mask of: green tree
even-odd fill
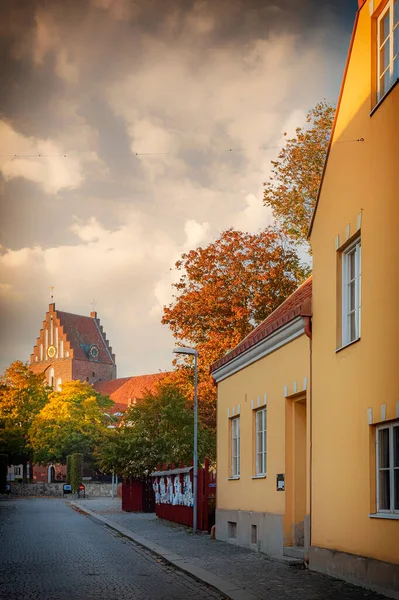
[[[65,463],[67,455],[81,453],[86,461],[91,461],[95,446],[100,443],[106,433],[109,420],[104,416],[104,410],[112,406],[113,402],[108,398],[95,391],[91,385],[77,381],[63,383],[61,391],[54,391],[50,393],[48,403],[33,420],[30,432],[30,442],[34,452],[35,461],[42,464],[53,462]]]
[[[256,234],[245,233],[232,229],[223,232],[217,240],[206,247],[187,252],[176,264],[176,270],[181,274],[180,279],[173,287],[177,292],[173,302],[164,309],[162,323],[169,325],[176,340],[182,344],[195,347],[199,353],[198,365],[199,371],[199,411],[203,421],[210,429],[216,426],[216,389],[208,370],[212,363],[232,349],[288,297],[308,275],[310,269],[301,263],[294,244],[275,228],[268,228]],[[184,395],[192,400],[193,394],[193,368],[189,358],[180,359],[175,361],[177,369],[171,374],[166,376],[166,381],[179,387]]]
[[[307,127],[297,127],[295,137],[286,139],[286,144],[275,161],[271,161],[273,166],[270,177],[264,184],[264,204],[272,209],[273,215],[280,224],[284,232],[300,242],[307,242],[307,233],[317,197],[329,142],[335,111],[335,106],[327,101],[322,101],[309,111],[306,118]]]
[[[0,378],[0,451],[8,454],[10,464],[26,463],[31,457],[31,448],[29,442],[29,431],[34,418],[40,412],[47,402],[50,389],[44,385],[44,376],[33,372],[28,365],[20,361],[15,361],[8,367]]]
[[[140,477],[154,470],[158,464],[184,463],[189,465],[193,455],[193,413],[182,393],[174,386],[161,384],[156,392],[146,394],[141,402],[129,408],[125,415],[120,427],[108,431],[106,442],[99,446],[97,452],[97,457],[100,468],[107,473],[114,470],[121,475]],[[203,461],[208,455],[211,459],[215,457],[215,444],[214,435],[203,427],[200,421],[198,438],[199,460]]]

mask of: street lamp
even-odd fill
[[[193,497],[193,533],[196,534],[197,530],[197,496],[198,474],[198,400],[197,396],[198,378],[198,352],[196,349],[185,347],[174,348],[173,353],[177,354],[181,354],[194,356],[194,437],[193,460],[193,478],[194,482]]]
[[[113,469],[112,475],[111,496],[113,499],[115,496],[114,488],[115,480],[115,469]],[[111,415],[107,413],[102,413],[109,418],[114,422],[117,420],[113,417],[118,416],[122,415],[122,413],[115,413],[112,417]],[[108,425],[107,428],[110,429],[115,429],[118,427],[115,425]],[[118,477],[116,474],[116,489],[117,491],[118,483]]]

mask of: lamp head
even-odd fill
[[[198,352],[196,349],[185,347],[178,347],[173,350],[173,353],[179,354],[183,354],[188,355],[198,356]]]

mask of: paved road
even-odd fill
[[[78,513],[61,499],[0,499],[0,599],[15,600],[164,600],[208,599],[221,600],[221,596],[212,589],[173,569],[133,543],[90,518]]]

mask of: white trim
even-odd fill
[[[399,401],[397,401],[396,404],[396,417],[399,418]]]
[[[264,406],[267,406],[267,396],[268,396],[266,392],[264,395]]]
[[[367,411],[367,415],[368,423],[370,426],[373,422],[373,412],[372,408],[368,408]]]
[[[232,417],[236,416],[235,415],[235,408],[233,405],[232,410]]]
[[[369,3],[369,13],[371,17],[374,11],[374,0],[370,0]]]
[[[254,407],[254,401],[252,398],[251,403],[251,408],[253,411]]]
[[[350,225],[349,223],[346,227],[346,239],[347,241],[350,237]]]
[[[387,404],[382,404],[381,407],[381,421],[386,421],[386,418]]]
[[[399,61],[399,57],[394,55],[394,42],[395,30],[399,27],[399,23],[394,24],[394,0],[389,0],[377,20],[377,43],[376,47],[377,57],[377,71],[376,75],[377,91],[377,100],[380,101],[387,93],[395,83],[399,74],[398,72],[395,78],[395,57],[397,61]],[[389,62],[381,74],[381,54],[384,46],[388,45]],[[382,22],[389,13],[388,35],[383,41],[380,37],[381,27]],[[386,89],[381,90],[381,78],[384,82],[385,74],[389,74],[389,80]]]
[[[230,417],[230,408],[227,409],[227,415],[229,419]]]
[[[263,407],[255,412],[255,472],[257,476],[265,476],[267,472],[267,407]],[[259,440],[259,434],[261,434],[262,447],[260,449]],[[261,464],[259,466],[258,460],[258,456],[260,460]],[[260,419],[262,423],[259,423],[259,416],[261,415]]]
[[[296,380],[293,384],[293,393],[296,394],[297,392],[297,384]]]
[[[308,378],[306,377],[304,377],[303,386],[303,390],[306,391],[307,389]]]
[[[287,398],[288,394],[288,386],[284,386],[284,398]]]
[[[240,478],[240,416],[238,415],[230,420],[231,434],[231,478]],[[234,449],[236,450],[236,454],[234,454]],[[237,442],[234,445],[234,440]],[[235,470],[233,469],[235,465]]]
[[[303,318],[299,316],[274,332],[243,353],[239,355],[217,369],[212,373],[213,377],[217,383],[249,366],[258,360],[270,354],[279,348],[285,345],[304,334]]]
[[[240,415],[240,411],[241,407],[239,403],[237,409],[237,415]]]
[[[395,509],[395,487],[394,483],[395,475],[395,471],[399,471],[399,464],[395,466],[394,443],[394,430],[399,429],[399,421],[395,421],[390,423],[386,423],[376,428],[376,497],[376,506],[378,515],[393,515],[399,518],[399,508]],[[379,508],[380,500],[380,496],[379,475],[381,471],[388,471],[389,475],[389,490],[390,494],[389,501],[389,508]],[[389,465],[380,466],[379,446],[380,432],[387,429],[388,433],[388,457]],[[396,498],[396,502],[399,503],[399,498]]]
[[[361,229],[362,221],[362,212],[360,212],[357,217],[357,230],[360,230]]]
[[[340,236],[338,235],[336,235],[335,240],[335,249],[338,250],[340,246]]]
[[[257,407],[260,407],[260,396],[258,396],[257,401]]]
[[[257,475],[253,476],[252,477],[253,480],[260,479],[266,479],[267,475],[265,474],[261,475]]]
[[[370,517],[369,518],[388,519],[395,520],[399,520],[399,514],[385,513],[374,513],[367,515]]]

